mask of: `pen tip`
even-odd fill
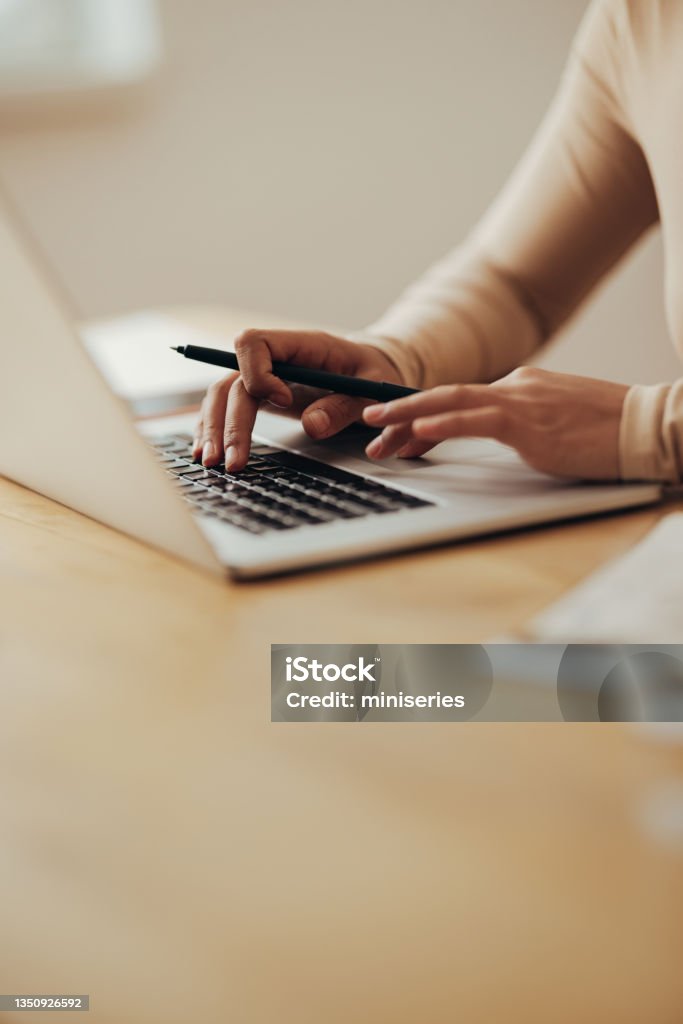
[[[177,352],[178,350],[179,349],[175,346],[170,346],[170,349]]]

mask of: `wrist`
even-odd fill
[[[369,361],[374,366],[378,368],[380,379],[391,383],[406,384],[401,372],[398,367],[385,351],[381,348],[367,343],[361,343]]]

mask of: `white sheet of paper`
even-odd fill
[[[626,554],[603,567],[531,621],[527,628],[532,639],[543,642],[629,643],[666,644],[683,642],[683,513],[672,513],[661,520],[646,537]]]
[[[170,350],[170,346],[193,344],[211,347],[226,347],[223,340],[187,326],[167,315],[143,312],[104,322],[87,325],[80,332],[87,349],[114,391],[122,397],[131,400],[205,390],[208,385],[226,373],[224,369],[187,359]]]

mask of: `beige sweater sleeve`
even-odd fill
[[[622,415],[620,431],[620,477],[625,480],[650,480],[675,484],[683,482],[683,380],[679,380],[672,385],[634,386],[628,390]]]
[[[536,136],[499,198],[465,243],[434,266],[376,322],[354,336],[378,346],[391,358],[408,384],[424,388],[440,383],[495,380],[529,358],[570,316],[595,285],[658,217],[657,202],[647,162],[632,130],[623,98],[621,0],[598,0],[591,4],[574,44],[558,93]],[[624,478],[676,479],[683,470],[683,386],[671,389],[634,388],[629,394],[622,423],[620,461]]]

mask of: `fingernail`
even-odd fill
[[[372,422],[370,423],[380,422],[384,413],[384,406],[380,405],[374,405],[366,408],[363,412],[363,417],[366,422]]]
[[[292,399],[291,394],[284,392],[277,392],[269,398],[270,403],[276,407],[286,409],[291,405]]]
[[[382,451],[382,441],[381,437],[376,437],[366,448],[366,454],[371,457],[379,457]]]
[[[330,427],[330,417],[322,410],[314,410],[307,415],[307,424],[313,429],[313,433],[320,436],[327,432]]]
[[[227,469],[231,469],[237,458],[237,449],[233,446],[228,446],[225,451],[225,464]]]
[[[215,456],[215,450],[214,445],[212,441],[208,441],[204,444],[203,449],[202,456],[204,464],[205,464]]]

